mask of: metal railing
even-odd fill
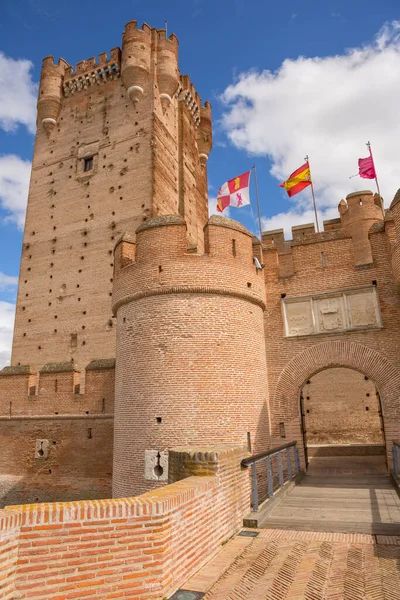
[[[392,452],[393,456],[393,467],[394,473],[398,478],[400,475],[400,440],[393,440]]]
[[[259,507],[260,488],[264,488],[265,492],[265,497],[262,501],[267,498],[271,498],[278,489],[282,487],[284,483],[294,478],[300,471],[300,459],[296,441],[294,441],[259,454],[251,456],[242,460],[240,464],[244,467],[251,467],[251,504],[253,512],[257,512]]]

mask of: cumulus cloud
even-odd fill
[[[26,161],[15,155],[0,156],[0,204],[7,215],[4,220],[10,222],[15,222],[21,230],[24,225],[25,215],[31,169],[31,165],[30,161]]]
[[[301,57],[285,60],[277,71],[253,71],[242,73],[235,82],[226,89],[222,96],[224,107],[222,125],[233,145],[253,155],[268,156],[272,162],[271,175],[280,183],[301,165],[306,154],[310,155],[310,162],[321,219],[338,217],[337,204],[348,193],[362,189],[375,189],[375,182],[349,176],[357,173],[357,158],[369,155],[365,143],[371,141],[382,194],[387,207],[400,184],[399,162],[400,120],[398,114],[398,99],[400,95],[400,20],[383,25],[373,41],[361,47],[347,50],[341,55],[322,57]],[[310,197],[308,190],[292,198],[291,210],[263,220],[264,228],[286,227],[314,220]]]
[[[0,128],[7,132],[15,130],[19,124],[24,125],[31,133],[35,132],[37,90],[38,86],[32,80],[31,70],[33,66],[31,62],[25,59],[14,59],[5,55],[0,52]]]
[[[10,363],[13,330],[15,310],[15,305],[11,303],[0,301],[0,368]]]

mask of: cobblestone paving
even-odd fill
[[[323,533],[297,531],[261,530],[258,537],[239,542],[237,537],[230,541],[215,558],[187,583],[185,589],[207,592],[203,600],[400,600],[400,538],[392,536],[375,536],[363,534]],[[217,574],[219,564],[221,571]]]

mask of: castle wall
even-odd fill
[[[80,374],[68,365],[48,365],[44,371],[38,375],[23,367],[5,367],[0,376],[0,441],[2,448],[0,460],[0,506],[25,502],[108,497],[111,492],[114,398],[114,367],[103,361],[87,366],[85,394],[76,393]]]
[[[262,275],[253,264],[252,237],[242,226],[222,217],[212,217],[206,229],[206,254],[186,254],[186,224],[179,216],[153,219],[137,230],[136,262],[115,272],[113,301],[118,323],[113,482],[113,496],[118,497],[148,490],[163,484],[162,477],[155,476],[162,463],[145,473],[146,451],[162,454],[174,444],[231,443],[246,447],[250,434],[254,452],[266,449],[269,443],[267,379],[263,327],[263,308],[264,284]]]
[[[133,20],[126,27],[121,50],[114,47],[108,60],[107,54],[79,63],[74,70],[62,59],[57,66],[49,56],[44,60],[38,102],[38,122],[23,244],[12,357],[12,365],[29,364],[37,370],[47,363],[74,361],[81,370],[95,357],[106,358],[115,356],[115,322],[111,308],[113,269],[113,248],[118,238],[127,231],[133,234],[140,223],[157,214],[182,214],[187,215],[191,244],[203,244],[202,228],[207,220],[206,167],[201,165],[196,137],[203,127],[200,118],[201,101],[189,79],[180,77],[177,60],[178,43],[175,35],[166,40],[165,33],[145,26],[141,31]],[[92,168],[85,172],[86,159],[92,160]]]
[[[176,483],[138,497],[115,500],[89,501],[9,507],[0,513],[0,545],[5,551],[0,556],[0,565],[5,565],[9,575],[9,593],[3,597],[9,600],[17,593],[21,600],[38,596],[42,599],[95,597],[100,599],[126,597],[145,600],[169,597],[242,527],[243,517],[249,509],[250,486],[248,470],[242,469],[239,462],[247,455],[239,447],[208,446],[172,448],[170,462]],[[16,548],[19,552],[16,566]],[[15,583],[16,592],[12,588]]]
[[[367,348],[384,359],[396,369],[400,370],[400,361],[396,343],[400,336],[399,299],[396,291],[391,265],[391,248],[389,239],[382,225],[378,224],[369,233],[372,261],[357,266],[353,241],[350,235],[340,230],[306,236],[301,240],[290,242],[290,268],[282,271],[280,267],[280,256],[272,244],[264,248],[265,277],[267,300],[265,319],[266,346],[268,359],[269,392],[272,402],[274,442],[283,441],[279,435],[279,423],[284,422],[286,439],[301,439],[299,412],[299,388],[294,396],[277,397],[280,376],[286,376],[285,367],[293,362],[291,369],[295,369],[296,357],[300,357],[304,351],[325,343],[333,347],[328,359],[329,366],[353,366],[340,363],[332,365],[332,357],[335,353],[335,343],[354,343]],[[381,325],[351,330],[316,334],[285,337],[282,303],[289,298],[365,287],[375,287],[378,299]],[[388,453],[393,435],[398,435],[398,394],[390,393],[390,404],[381,392]],[[316,366],[310,362],[309,371],[299,386],[315,372]],[[338,344],[337,349],[338,362],[341,350]],[[317,370],[323,362],[321,357]]]
[[[379,444],[383,443],[381,427],[379,401],[374,383],[357,371],[344,368],[331,368],[320,372],[310,378],[303,387],[302,393],[308,444]]]

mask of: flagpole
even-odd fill
[[[381,195],[375,165],[372,153],[371,146],[370,142],[368,140],[367,144],[366,144],[369,150],[370,156],[372,160],[374,170],[375,174],[375,180],[377,188],[377,191],[380,198],[381,207],[383,218],[384,220],[385,216],[384,207],[383,203],[383,199]]]
[[[262,243],[262,229],[261,222],[260,205],[259,200],[258,183],[256,171],[256,164],[255,164],[251,167],[254,171],[255,186],[256,192],[257,208],[258,212],[258,216],[260,235],[260,240]]]
[[[315,216],[316,222],[316,226],[318,234],[319,232],[319,228],[317,211],[315,197],[313,183],[311,175],[311,169],[310,172],[310,178],[312,197],[313,203]],[[309,159],[308,155],[306,155],[305,159],[308,164],[309,164]]]

